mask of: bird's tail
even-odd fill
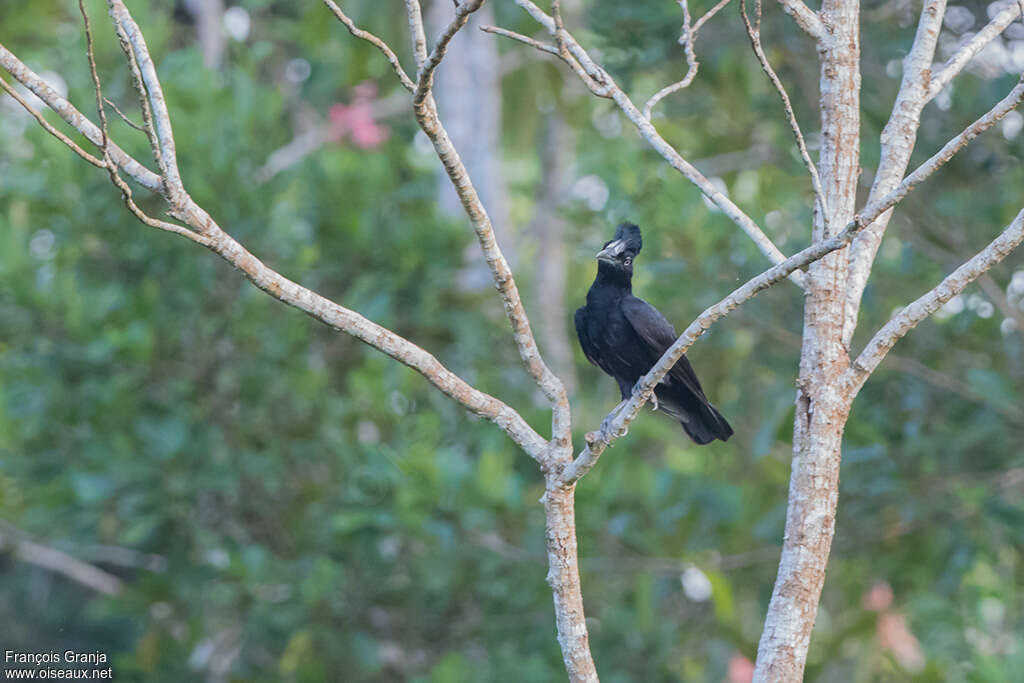
[[[725,418],[714,406],[707,402],[702,402],[697,411],[692,412],[680,420],[683,429],[697,445],[705,445],[716,439],[727,441],[734,432]]]

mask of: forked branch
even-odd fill
[[[707,178],[683,157],[660,135],[652,124],[605,70],[596,63],[568,30],[562,30],[561,35],[569,52],[587,75],[601,90],[594,93],[611,98],[638,130],[643,138],[674,168],[691,182],[728,217],[743,230],[772,263],[779,264],[785,261],[786,257],[772,242],[760,227]],[[529,0],[516,0],[516,4],[522,8],[552,35],[557,32],[553,18]],[[803,273],[791,272],[788,278],[799,286],[803,286]],[[528,44],[535,41],[519,41]],[[515,38],[520,39],[516,33]]]
[[[899,340],[948,301],[961,292],[971,283],[999,263],[1024,240],[1024,210],[1023,208],[1001,234],[984,249],[954,271],[937,286],[904,308],[876,333],[850,367],[845,379],[851,390],[856,392]]]

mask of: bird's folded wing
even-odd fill
[[[652,365],[675,342],[677,335],[672,325],[656,308],[639,298],[630,296],[622,300],[622,311],[634,330],[649,348],[653,356]],[[683,355],[666,377],[680,382],[699,396],[703,396],[701,385],[688,359]]]

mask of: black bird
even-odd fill
[[[597,255],[598,273],[587,295],[587,303],[575,312],[575,326],[582,349],[588,360],[617,381],[624,402],[630,397],[637,381],[648,372],[677,337],[674,328],[659,311],[646,302],[632,295],[631,282],[634,260],[642,248],[641,231],[636,225],[624,223],[617,227],[614,239],[606,243]],[[726,440],[734,433],[727,421],[708,400],[690,363],[684,354],[656,387],[652,399],[653,407],[677,419],[693,441],[702,445],[717,439]]]

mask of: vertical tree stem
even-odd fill
[[[578,565],[578,553],[575,529],[574,499],[575,483],[565,486],[554,476],[549,476],[545,493],[542,499],[546,516],[546,541],[549,563],[548,582],[552,590],[555,607],[557,634],[569,680],[573,683],[596,683],[598,679],[595,666],[590,652],[588,634],[585,621]]]
[[[754,681],[802,681],[811,634],[822,590],[833,536],[837,501],[842,436],[851,401],[840,380],[850,363],[842,342],[847,249],[831,253],[810,266],[807,277],[803,343],[797,392],[792,467],[784,541],[778,572],[758,650]],[[842,228],[854,216],[859,163],[859,0],[824,0],[821,15],[828,34],[820,44],[822,144],[818,166],[830,216],[815,215],[814,240],[821,241]]]

